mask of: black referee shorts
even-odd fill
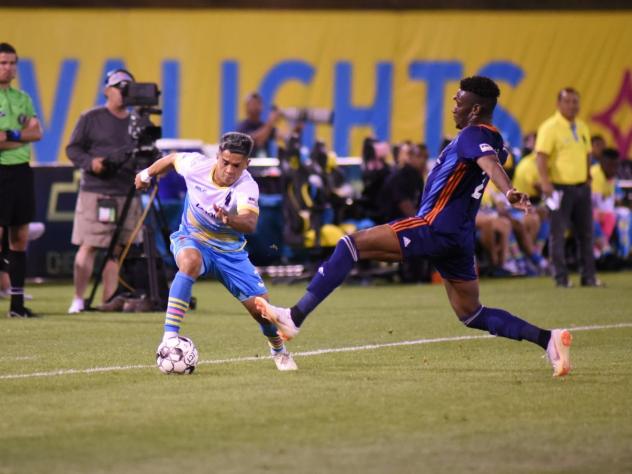
[[[28,163],[14,165],[0,165],[0,226],[17,226],[27,224],[33,221],[35,216],[35,199],[33,171]]]

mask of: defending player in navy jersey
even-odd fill
[[[246,169],[254,143],[251,137],[243,133],[229,132],[221,137],[217,156],[210,158],[198,153],[173,153],[158,160],[148,168],[137,174],[135,184],[138,189],[147,188],[152,178],[173,169],[185,178],[187,193],[180,228],[171,235],[171,248],[179,270],[171,285],[165,318],[163,339],[177,336],[190,303],[192,286],[199,276],[206,274],[214,276],[239,300],[259,324],[268,341],[273,359],[278,369],[284,371],[298,369],[286,348],[274,325],[262,318],[254,304],[255,296],[267,299],[267,291],[260,276],[248,258],[244,233],[255,232],[259,212],[258,201],[259,192],[258,185]]]
[[[460,133],[441,153],[427,180],[419,210],[416,216],[367,229],[342,238],[338,243],[331,257],[324,262],[308,286],[304,296],[291,308],[274,307],[262,298],[255,298],[255,305],[264,317],[274,323],[283,337],[288,340],[296,336],[306,317],[336,288],[341,284],[359,259],[398,261],[421,255],[430,259],[443,278],[448,298],[454,311],[461,322],[471,328],[487,331],[493,335],[519,340],[526,340],[543,347],[553,367],[553,376],[564,376],[570,372],[570,347],[572,339],[570,332],[564,329],[544,330],[503,310],[484,306],[479,302],[479,284],[475,266],[475,218],[485,186],[490,178],[514,207],[530,213],[531,206],[527,195],[514,189],[502,166],[506,156],[501,135],[491,124],[494,109],[501,91],[490,78],[475,76],[461,80],[459,89],[454,97],[453,119]]]

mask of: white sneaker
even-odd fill
[[[281,371],[291,371],[298,370],[297,364],[295,362],[291,354],[285,350],[278,353],[273,353],[273,359],[275,363],[278,370]]]
[[[78,298],[74,297],[72,302],[68,310],[68,314],[77,314],[83,311],[84,309],[84,301],[82,298]]]
[[[280,336],[283,340],[288,341],[294,338],[298,334],[299,330],[294,323],[291,317],[291,313],[289,308],[285,308],[273,306],[262,297],[256,297],[254,301],[255,306],[260,313],[262,317],[268,320],[277,327]]]
[[[167,331],[163,333],[163,337],[161,342],[163,342],[163,343],[167,340],[171,338],[178,337],[179,335],[180,334],[174,331]]]
[[[551,337],[547,349],[547,356],[553,367],[553,377],[561,377],[566,375],[571,371],[570,356],[570,348],[572,341],[572,335],[567,329],[553,329],[551,332]]]

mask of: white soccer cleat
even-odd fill
[[[289,308],[276,307],[272,305],[262,297],[256,297],[254,301],[255,306],[260,313],[262,317],[266,319],[276,326],[280,336],[283,340],[288,341],[294,338],[299,333],[299,328],[294,323],[291,317],[291,312]]]
[[[298,370],[297,364],[295,362],[291,354],[285,350],[275,354],[273,354],[273,359],[275,363],[278,370],[281,371],[293,371]]]
[[[81,298],[73,298],[73,300],[68,310],[68,314],[77,314],[85,310],[84,304],[84,300]]]
[[[570,348],[572,341],[572,335],[567,329],[553,329],[551,332],[551,337],[547,349],[547,356],[553,367],[553,377],[561,377],[566,375],[571,371],[570,354]]]

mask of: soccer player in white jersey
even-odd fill
[[[192,286],[198,277],[205,274],[214,276],[240,301],[259,324],[263,333],[267,337],[275,364],[279,370],[296,370],[297,366],[278,334],[275,326],[261,317],[254,304],[255,297],[268,298],[267,289],[244,249],[246,244],[245,233],[255,232],[259,213],[258,202],[259,188],[247,169],[253,141],[249,135],[230,131],[221,137],[218,155],[213,159],[198,153],[173,153],[162,158],[136,175],[135,184],[137,189],[144,189],[148,187],[152,179],[174,169],[185,178],[187,192],[180,228],[171,235],[171,248],[179,270],[170,288],[169,297],[164,326],[164,339],[177,336],[190,302]]]

